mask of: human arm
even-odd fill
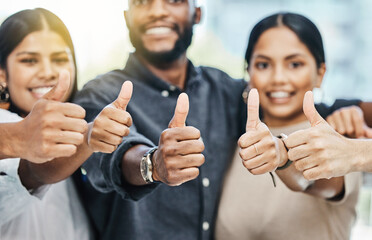
[[[162,182],[171,186],[176,186],[196,178],[199,174],[199,168],[204,162],[204,157],[202,153],[204,149],[204,145],[200,139],[200,132],[196,128],[190,127],[186,127],[185,124],[189,108],[188,98],[186,94],[181,94],[178,99],[173,119],[171,120],[167,129],[163,131],[159,139],[158,148],[153,155],[152,159],[153,169],[153,180]],[[150,148],[144,145],[136,145],[128,150],[124,155],[122,161],[122,173],[125,182],[135,186],[140,186],[146,184],[140,173],[140,161],[144,155]]]
[[[73,155],[76,151],[76,146],[82,143],[83,139],[83,134],[86,130],[87,124],[84,119],[85,113],[84,109],[74,104],[68,103],[63,103],[59,102],[68,91],[70,83],[70,79],[67,71],[62,71],[59,77],[58,84],[49,92],[43,96],[43,98],[36,102],[30,113],[21,121],[14,123],[4,123],[0,124],[0,133],[2,137],[0,141],[0,158],[20,157],[36,163],[43,163],[57,157],[64,157]]]
[[[271,171],[276,171],[277,174],[288,188],[292,190],[306,193],[327,199],[335,197],[343,191],[343,182],[336,180],[330,180],[315,182],[311,182],[305,179],[300,171],[296,170],[293,164],[286,168],[281,168],[287,163],[288,159],[287,150],[283,141],[280,139],[272,135],[266,125],[259,120],[258,111],[259,101],[257,92],[254,88],[249,94],[248,101],[248,117],[246,129],[246,133],[239,139],[239,145],[241,148],[240,155],[243,160],[243,165],[253,174],[261,174]]]
[[[129,128],[132,123],[132,119],[126,109],[131,97],[133,87],[131,82],[127,81],[122,86],[122,88],[116,100],[104,108],[89,126],[88,130],[84,133],[84,142],[78,146],[76,153],[72,157],[54,159],[54,160],[41,164],[36,164],[25,160],[21,160],[19,170],[19,174],[23,185],[29,189],[33,189],[45,184],[50,184],[58,182],[68,177],[81,166],[90,155],[94,152],[101,152],[112,153],[122,141],[123,138],[129,134]]]
[[[309,180],[342,176],[348,173],[362,170],[367,171],[371,169],[369,155],[371,155],[370,144],[370,140],[348,139],[336,132],[317,112],[313,106],[313,100],[312,93],[308,92],[305,96],[304,103],[304,112],[313,127],[294,133],[287,138],[286,145],[290,149],[288,153],[289,159],[296,161],[295,165],[298,170],[303,172],[304,177]]]
[[[287,161],[286,150],[282,142],[277,138],[273,136],[268,128],[259,118],[259,97],[256,89],[252,89],[249,93],[247,105],[248,111],[248,117],[246,125],[246,133],[241,136],[238,142],[240,149],[240,157],[242,158],[244,167],[250,172],[255,175],[262,174],[273,171],[279,167],[283,166]]]

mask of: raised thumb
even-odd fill
[[[248,131],[250,129],[255,129],[257,125],[258,125],[260,121],[259,116],[259,95],[257,89],[254,88],[250,90],[247,103],[247,115],[246,131]]]
[[[133,90],[133,85],[131,81],[125,81],[122,85],[121,91],[120,92],[117,98],[112,104],[115,108],[119,109],[126,110],[128,104],[131,98]]]
[[[309,92],[306,92],[303,103],[303,109],[304,113],[306,116],[312,127],[319,125],[321,123],[325,122],[325,121],[319,114],[315,108],[314,103],[313,94],[311,91],[307,91]]]
[[[178,98],[177,103],[175,110],[174,115],[172,119],[169,124],[169,128],[181,127],[185,127],[186,125],[186,120],[189,110],[189,99],[187,94],[185,93],[181,93]]]
[[[57,85],[54,86],[50,91],[43,95],[43,99],[58,101],[61,101],[66,94],[67,94],[71,83],[70,76],[69,72],[66,70],[61,70],[61,72],[59,74],[59,79]]]

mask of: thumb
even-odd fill
[[[125,111],[130,100],[132,95],[133,89],[133,85],[131,81],[125,81],[122,85],[121,91],[120,92],[117,98],[112,104],[115,108],[120,109]]]
[[[321,123],[325,122],[325,121],[319,114],[315,108],[314,103],[313,94],[311,91],[307,91],[309,92],[306,92],[303,103],[303,109],[304,113],[306,116],[312,127],[319,125]]]
[[[185,127],[186,123],[185,124],[186,120],[189,110],[189,99],[187,94],[185,93],[181,93],[178,98],[177,103],[175,110],[174,116],[173,117],[169,124],[169,128],[181,127]]]
[[[259,97],[257,89],[254,88],[250,90],[248,98],[247,107],[247,111],[248,117],[247,115],[246,131],[250,130],[248,129],[255,129],[259,122],[260,124],[259,113]]]
[[[54,86],[50,91],[45,94],[44,94],[42,98],[48,100],[61,101],[68,91],[71,83],[70,75],[68,71],[66,70],[62,70],[59,74],[59,79],[57,85]]]

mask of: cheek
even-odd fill
[[[254,73],[250,74],[250,84],[251,88],[256,88],[259,92],[264,90],[269,84],[270,80],[270,76],[268,73],[262,72],[252,72]]]
[[[308,70],[309,69],[304,69],[304,70],[296,72],[291,76],[292,82],[292,84],[296,87],[298,91],[306,91],[304,92],[311,90],[315,87],[316,79],[317,76],[313,72]]]
[[[71,79],[69,91],[62,100],[64,102],[65,102],[69,99],[72,94],[75,82],[76,81],[75,76],[75,68],[73,64],[69,64],[68,66],[65,66],[60,69],[60,70],[64,69],[69,71],[70,75],[70,81]]]

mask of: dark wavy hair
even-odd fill
[[[34,32],[44,30],[43,19],[47,24],[49,29],[54,32],[60,35],[71,51],[75,68],[74,84],[72,93],[68,101],[71,101],[77,90],[77,73],[75,53],[74,48],[70,34],[67,28],[60,18],[48,10],[41,8],[34,9],[29,9],[18,12],[8,17],[0,26],[0,67],[6,71],[7,71],[7,58],[11,53],[23,40],[29,34]]]
[[[245,54],[245,58],[246,62],[249,66],[254,48],[260,36],[266,31],[272,28],[283,26],[288,28],[295,33],[302,43],[304,43],[314,57],[318,68],[325,62],[325,56],[322,38],[320,33],[318,29],[314,23],[307,18],[301,15],[293,13],[284,12],[280,12],[269,16],[263,19],[255,25],[251,32],[249,39],[248,46]]]

